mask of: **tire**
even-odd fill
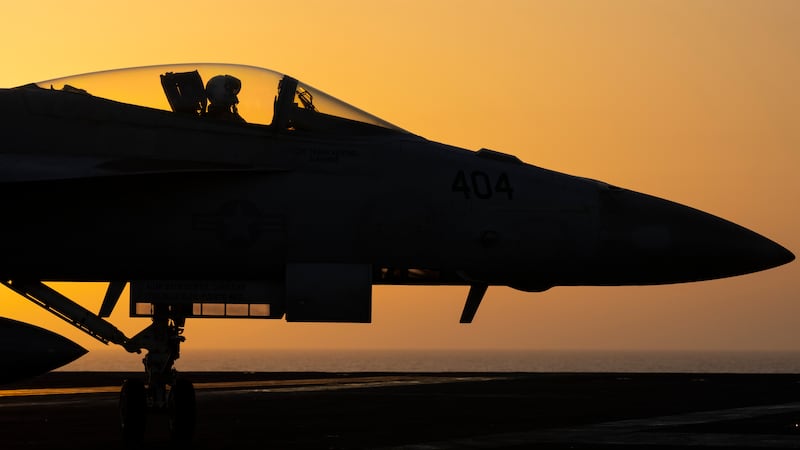
[[[123,440],[132,443],[138,443],[143,440],[146,423],[146,393],[143,381],[134,379],[124,380],[120,393],[119,409],[120,417],[120,422]]]
[[[170,419],[169,423],[171,436],[174,441],[187,442],[191,441],[194,434],[196,423],[196,402],[195,391],[192,383],[184,379],[178,379],[170,391],[169,396],[169,409]]]

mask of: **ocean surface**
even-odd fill
[[[177,369],[183,371],[288,372],[570,372],[671,372],[694,373],[800,373],[800,352],[758,352],[596,351],[488,350],[228,350],[206,350],[186,349],[176,364]],[[59,370],[66,371],[143,371],[141,360],[144,355],[130,354],[119,348],[111,348],[92,352]]]

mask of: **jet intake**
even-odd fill
[[[292,263],[287,265],[286,276],[286,321],[291,322],[328,322],[371,323],[371,315],[372,265],[366,264]]]
[[[253,280],[133,280],[130,284],[130,317],[153,317],[155,304],[165,304],[180,309],[183,318],[234,318],[279,319],[283,317],[285,292],[283,283]]]
[[[371,323],[371,302],[372,266],[368,264],[292,263],[286,265],[285,280],[131,280],[130,297],[130,317],[153,317],[156,305],[167,305],[174,310],[179,310],[182,318],[218,318],[285,319],[290,322],[336,322]]]

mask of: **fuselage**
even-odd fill
[[[104,343],[120,344],[129,352],[147,351],[144,361],[148,384],[127,380],[119,396],[123,434],[133,442],[142,438],[147,405],[170,413],[173,437],[190,437],[194,424],[194,390],[174,371],[187,318],[237,318],[284,319],[291,322],[371,322],[373,284],[469,285],[460,323],[471,323],[489,286],[497,285],[539,292],[555,286],[668,284],[728,277],[779,266],[794,259],[794,254],[763,236],[712,215],[659,198],[530,165],[510,155],[484,149],[476,152],[428,141],[277,72],[244,66],[214,65],[177,65],[148,67],[72,77],[0,91],[0,192],[6,217],[0,223],[0,283]],[[0,382],[47,371],[80,356],[84,349],[42,330],[7,320],[1,351],[13,364],[0,375]],[[45,284],[49,281],[108,281],[108,287],[97,315]],[[131,316],[151,318],[151,325],[130,338],[107,320],[128,285]],[[242,113],[261,122],[245,123],[236,104],[243,81],[255,95]],[[32,347],[20,353],[15,337],[27,338]]]
[[[376,129],[374,133],[338,133],[276,130],[268,126],[219,123],[62,91],[27,87],[0,91],[4,142],[1,157],[6,167],[0,178],[7,218],[0,224],[3,277],[54,280],[163,279],[282,279],[287,263],[371,264],[374,284],[470,284],[476,282],[536,291],[559,285],[662,284],[718,278],[765,269],[790,261],[794,255],[776,244],[737,225],[687,207],[589,179],[562,174],[526,164],[511,156],[486,150],[474,152],[431,142],[413,135]]]

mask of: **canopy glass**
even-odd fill
[[[192,114],[202,117],[207,112],[208,96],[205,87],[211,78],[221,75],[228,75],[238,80],[241,84],[235,109],[246,123],[277,126],[284,129],[334,130],[340,127],[355,131],[360,127],[344,126],[356,122],[395,131],[404,132],[400,128],[293,78],[271,70],[252,66],[202,63],[152,66],[104,71],[49,80],[36,83],[40,88],[84,92],[91,95],[120,102],[179,113]]]

